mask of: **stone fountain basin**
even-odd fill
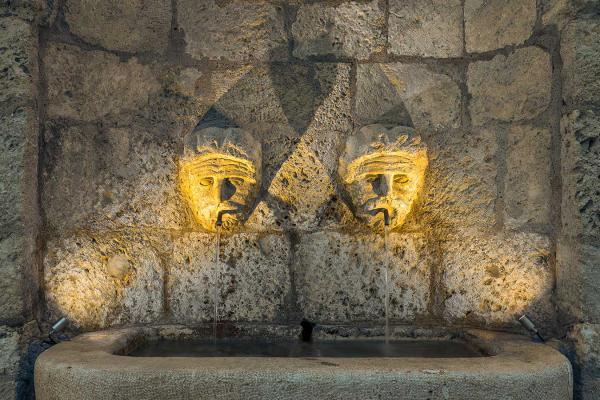
[[[71,341],[58,344],[45,352],[38,358],[35,368],[36,398],[40,400],[97,399],[393,399],[492,399],[561,400],[572,399],[572,369],[567,359],[550,346],[533,342],[528,338],[510,334],[476,330],[453,332],[440,329],[419,329],[397,328],[393,329],[393,341],[422,341],[414,348],[438,341],[448,344],[454,342],[478,349],[480,356],[436,356],[435,352],[423,357],[407,356],[344,356],[338,354],[334,357],[302,356],[209,356],[129,356],[157,341],[194,341],[210,339],[212,327],[190,328],[175,326],[154,327],[133,327],[83,334]],[[230,326],[220,328],[218,335],[237,340],[267,337],[289,343],[298,335],[298,327],[262,326]],[[342,347],[355,342],[364,348],[366,343],[381,344],[378,330],[336,327],[320,327],[315,333],[315,341],[344,343]]]

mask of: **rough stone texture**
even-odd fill
[[[600,279],[600,247],[598,243],[589,245],[583,244],[576,240],[563,238],[558,242],[557,251],[556,271],[557,289],[557,303],[562,314],[561,318],[566,322],[573,322],[577,321],[597,323],[600,319],[600,291],[598,291],[598,283]]]
[[[342,2],[334,5],[325,2],[301,5],[298,10],[291,29],[294,41],[293,56],[304,59],[316,56],[330,56],[356,58],[362,60],[367,59],[374,54],[382,52],[385,44],[384,26],[385,22],[384,13],[377,0],[369,1],[354,1]]]
[[[442,279],[446,294],[444,316],[449,323],[473,321],[486,326],[509,325],[518,326],[517,318],[525,312],[540,326],[554,327],[554,311],[551,299],[554,281],[552,265],[550,261],[551,245],[549,238],[535,234],[519,233],[489,237],[458,235],[445,245],[445,254],[442,264],[443,275]]]
[[[189,224],[185,206],[178,192],[175,153],[172,145],[160,137],[156,137],[138,128],[112,128],[100,129],[95,125],[64,126],[59,123],[50,123],[45,131],[43,168],[44,184],[42,194],[46,220],[50,227],[63,232],[83,228],[108,228],[113,229],[126,226],[168,228],[180,228]]]
[[[15,376],[17,372],[21,353],[20,348],[20,336],[18,331],[12,328],[0,325],[0,398],[5,399],[10,399],[15,398],[16,392]]]
[[[468,90],[472,97],[470,104],[470,114],[473,125],[481,125],[490,120],[515,121],[534,118],[545,110],[549,106],[552,78],[552,70],[549,54],[537,47],[529,47],[516,50],[507,56],[497,54],[491,61],[478,61],[469,65],[467,75]]]
[[[285,60],[287,56],[287,38],[284,27],[283,7],[260,0],[251,2],[240,0],[225,2],[214,0],[197,1],[193,0],[183,0],[178,3],[177,10],[177,19],[180,29],[184,31],[185,51],[196,59],[225,60],[239,62]]]
[[[24,253],[27,249],[22,233],[12,233],[4,236],[0,240],[0,321],[13,324],[24,321],[24,314],[28,312],[25,308],[26,293],[24,282],[25,278],[24,269]]]
[[[29,22],[33,22],[41,26],[50,26],[54,21],[58,12],[58,6],[57,2],[42,0],[2,0],[0,3],[0,13],[7,15],[12,15],[17,16],[22,19]]]
[[[108,115],[134,109],[147,103],[150,94],[158,91],[160,87],[154,75],[151,67],[140,64],[136,58],[132,58],[125,62],[121,62],[117,56],[100,51],[84,51],[75,46],[51,43],[48,48],[44,61],[48,85],[48,116],[52,118],[66,118],[85,121],[93,121]]]
[[[466,51],[471,52],[484,52],[494,50],[505,46],[523,44],[531,35],[537,18],[536,0],[506,0],[500,1],[466,0],[464,7],[465,33]]]
[[[168,281],[169,307],[174,318],[178,321],[191,323],[214,320],[214,284],[218,282],[218,300],[219,320],[234,321],[272,321],[282,316],[285,301],[290,292],[290,278],[288,268],[290,245],[286,237],[281,235],[237,234],[221,237],[218,269],[216,269],[216,238],[215,234],[189,233],[175,240],[173,246],[173,255],[169,264],[170,277]]]
[[[331,232],[318,232],[311,234],[303,235],[295,248],[293,269],[296,279],[296,288],[299,304],[304,316],[315,321],[328,321],[343,322],[365,320],[382,320],[384,316],[384,298],[385,288],[384,269],[387,261],[382,235],[371,234],[363,235],[353,235]],[[392,319],[407,322],[413,321],[417,316],[426,313],[429,300],[430,260],[425,239],[420,235],[401,234],[391,233],[390,238],[389,261],[390,315]]]
[[[157,235],[124,232],[117,234],[82,234],[65,239],[50,241],[44,260],[44,271],[45,293],[49,320],[55,320],[66,315],[73,327],[88,330],[106,327],[116,324],[134,324],[155,322],[162,315],[163,301],[163,267],[159,253],[165,238]],[[110,276],[107,266],[109,258],[115,255],[122,255],[128,258],[130,265],[129,273],[122,279],[116,279]]]
[[[437,135],[427,141],[429,162],[422,200],[422,206],[415,216],[416,224],[421,227],[434,227],[435,233],[441,236],[456,230],[472,228],[482,230],[490,230],[496,223],[494,208],[497,195],[497,187],[496,183],[497,169],[496,159],[497,147],[496,137],[498,133],[493,129],[479,129],[472,132],[456,132],[450,135]]]
[[[0,18],[0,42],[3,48],[0,52],[0,65],[2,65],[2,69],[0,69],[0,103],[10,100],[14,101],[32,97],[35,93],[34,84],[32,80],[32,75],[35,71],[35,63],[31,60],[36,58],[35,52],[37,48],[37,39],[34,31],[29,24],[16,17],[7,17],[5,18]]]
[[[576,399],[585,400],[596,400],[600,391],[600,325],[596,324],[577,324],[571,330],[568,335],[568,340],[572,342],[574,349],[573,360],[575,363],[574,368],[574,372],[576,383],[574,392]]]
[[[561,152],[562,186],[562,204],[561,211],[562,227],[561,234],[588,244],[600,243],[600,191],[599,187],[600,173],[600,117],[594,111],[575,111],[563,117],[562,122],[562,148]]]
[[[508,149],[506,163],[507,172],[504,181],[504,225],[510,229],[517,229],[525,226],[548,227],[550,223],[550,216],[552,200],[551,173],[551,135],[549,129],[525,125],[514,125],[508,131]]]
[[[391,63],[393,64],[359,64],[357,71],[356,115],[360,125],[379,123],[390,123],[416,127],[420,131],[445,131],[449,129],[456,128],[460,125],[461,105],[461,93],[457,84],[449,75],[433,72],[424,65],[420,64]]]
[[[591,104],[600,105],[600,19],[588,20],[579,19],[568,24],[563,33],[561,40],[561,56],[563,63],[562,73],[563,87],[563,98],[569,109],[581,107]]]
[[[462,9],[461,0],[391,0],[389,6],[389,50],[391,54],[400,55],[443,58],[452,57],[459,57],[463,54]]]
[[[171,0],[122,1],[108,1],[100,2],[93,0],[68,0],[65,5],[65,19],[71,32],[87,42],[109,49],[130,52],[140,52],[149,51],[162,52],[166,50],[168,42],[171,24]]]

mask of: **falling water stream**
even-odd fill
[[[214,315],[213,322],[213,338],[216,344],[217,335],[218,313],[219,282],[219,269],[220,241],[220,234],[221,226],[217,224],[216,231],[215,261],[214,273],[213,290]]]
[[[384,225],[384,267],[383,265],[384,273],[384,298],[385,320],[385,343],[388,344],[389,342],[389,266],[390,262],[389,249],[389,229],[388,225]]]

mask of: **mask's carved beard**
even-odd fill
[[[238,223],[240,223],[236,217],[237,216],[233,216],[230,214],[224,214],[222,218],[222,226],[221,226],[223,230],[230,230],[234,228],[240,224]]]

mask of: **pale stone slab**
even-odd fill
[[[0,321],[7,323],[23,322],[26,302],[25,301],[26,294],[24,290],[24,253],[27,249],[24,244],[25,240],[20,233],[14,233],[7,236],[0,238]]]
[[[506,163],[507,173],[504,180],[504,198],[505,206],[504,213],[504,225],[511,229],[518,229],[525,226],[534,226],[541,228],[548,227],[551,222],[550,215],[552,203],[551,170],[551,134],[549,130],[528,125],[514,125],[508,131],[508,149]]]
[[[14,399],[16,394],[16,387],[15,378],[18,372],[21,353],[20,344],[21,336],[16,329],[9,327],[0,325],[0,398],[5,399]]]
[[[600,280],[600,247],[598,243],[587,245],[572,239],[562,238],[558,241],[557,252],[557,267],[557,300],[565,320],[574,320],[592,322],[596,323],[600,322],[600,292],[598,288]]]
[[[466,51],[471,52],[483,52],[490,51],[507,46],[522,44],[531,36],[537,18],[536,0],[504,0],[500,1],[466,0],[464,7],[465,33]]]
[[[48,225],[62,233],[81,228],[112,229],[127,227],[148,227],[178,229],[189,224],[185,206],[178,192],[177,171],[174,148],[165,140],[154,136],[139,128],[114,128],[100,129],[94,125],[64,126],[57,123],[48,125],[45,134],[45,146],[54,150],[43,159],[43,180],[42,203]]]
[[[385,23],[384,14],[377,0],[369,1],[351,1],[334,4],[324,2],[301,5],[297,12],[296,19],[292,25],[292,33],[294,40],[293,56],[304,59],[316,56],[330,56],[354,58],[364,60],[375,54],[383,51],[385,43],[385,37],[383,33]]]
[[[561,40],[561,57],[563,61],[562,75],[563,83],[563,98],[570,110],[590,104],[600,104],[600,22],[596,19],[579,19],[568,24],[563,33]]]
[[[169,310],[178,322],[195,323],[214,320],[214,292],[216,287],[217,292],[219,319],[223,321],[274,321],[284,312],[285,302],[290,290],[290,279],[288,267],[288,258],[290,254],[290,245],[288,239],[282,235],[235,234],[222,237],[220,242],[219,265],[216,264],[216,234],[188,233],[174,240],[173,247],[173,254],[169,267],[170,274],[167,286]]]
[[[302,235],[295,248],[293,269],[296,279],[296,289],[300,306],[304,315],[308,318],[319,322],[328,321],[342,322],[366,320],[384,321],[384,269],[388,261],[384,249],[383,235],[371,234],[355,235],[333,232],[318,232]],[[389,264],[390,316],[393,320],[412,321],[419,316],[426,313],[429,301],[430,263],[425,239],[422,235],[391,233],[390,237]]]
[[[359,64],[357,71],[356,113],[360,124],[389,123],[415,127],[418,131],[426,131],[430,130],[443,131],[453,128],[457,128],[460,124],[461,106],[461,94],[457,83],[448,75],[431,71],[428,67],[422,64],[391,63],[389,64]]]
[[[122,1],[68,0],[65,4],[65,19],[71,32],[89,43],[99,45],[107,49],[131,52],[163,52],[167,49],[171,24],[171,0]]]
[[[153,236],[145,234],[124,232],[116,234],[80,235],[60,240],[54,240],[48,243],[48,250],[44,258],[44,270],[45,298],[49,313],[48,320],[56,320],[62,316],[66,316],[75,328],[90,330],[121,324],[143,324],[157,321],[163,310],[163,267],[158,250],[166,237]],[[129,263],[128,273],[121,279],[111,276],[108,269],[108,260],[117,254],[128,259]]]
[[[497,223],[494,209],[497,196],[497,130],[489,128],[466,132],[458,132],[451,134],[437,135],[427,140],[429,163],[420,209],[415,217],[416,223],[421,227],[432,228],[436,234],[443,236],[449,231],[470,228],[481,230],[489,230]]]
[[[551,300],[554,283],[553,268],[550,261],[551,253],[551,243],[548,237],[536,234],[518,233],[490,237],[460,234],[446,243],[442,265],[442,281],[446,294],[444,316],[450,323],[469,322],[487,326],[519,326],[517,318],[526,312],[540,327],[554,327],[554,310]]]
[[[100,51],[84,51],[76,47],[66,44],[50,43],[44,60],[48,86],[48,116],[52,118],[67,118],[86,121],[93,121],[104,117],[110,114],[117,114],[123,111],[132,110],[147,103],[150,95],[159,91],[160,87],[151,67],[140,64],[136,58],[131,58],[127,62],[123,62],[115,55]]]
[[[489,61],[480,61],[472,63],[468,66],[467,79],[468,90],[472,97],[470,103],[470,115],[474,125],[481,125],[491,120],[510,121],[515,121],[534,118],[545,110],[550,103],[552,78],[552,68],[549,54],[538,47],[528,47],[516,50],[507,56],[498,55]]]
[[[600,243],[600,198],[599,187],[600,165],[600,117],[593,111],[582,111],[576,111],[564,116],[561,123],[562,138],[561,161],[562,189],[562,205],[561,209],[562,235],[579,240],[584,243],[595,244]]]
[[[389,52],[396,55],[443,58],[459,57],[463,54],[462,9],[461,0],[391,0],[389,6]]]
[[[0,53],[0,64],[2,68],[0,71],[0,103],[10,100],[13,102],[31,99],[35,96],[36,89],[33,81],[37,68],[35,60],[37,60],[37,39],[31,26],[26,22],[16,17],[0,18],[0,45],[3,49]]]
[[[181,0],[177,7],[177,18],[179,26],[184,34],[185,50],[188,54],[197,59],[222,60],[238,62],[259,61],[279,61],[287,59],[287,38],[284,28],[284,18],[282,6],[273,4],[260,0],[251,2],[240,0],[225,2],[214,0]]]

